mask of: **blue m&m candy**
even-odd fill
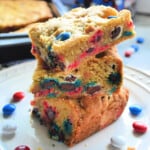
[[[144,38],[142,37],[138,37],[136,40],[136,42],[141,44],[144,43]]]
[[[70,38],[71,34],[71,32],[63,32],[59,34],[56,38],[57,40],[64,41]]]
[[[139,51],[139,46],[134,44],[130,46],[134,49],[134,53],[135,52]]]
[[[109,16],[106,18],[110,19],[114,19],[118,17],[116,16]]]
[[[129,109],[132,115],[139,115],[142,111],[142,107],[138,105],[133,105],[129,107]]]
[[[7,104],[2,108],[3,114],[4,116],[8,116],[13,115],[11,114],[15,111],[16,107],[14,104]]]

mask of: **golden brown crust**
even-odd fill
[[[0,3],[0,32],[7,32],[12,31],[30,24],[36,22],[44,21],[47,20],[53,16],[49,7],[47,3],[43,1],[39,0],[40,1],[34,0],[1,0]]]

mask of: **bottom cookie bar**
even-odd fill
[[[77,99],[73,99],[67,98],[69,99],[59,98],[52,98],[36,97],[34,100],[34,104],[32,112],[32,116],[37,117],[43,125],[44,124],[48,129],[48,133],[50,137],[51,138],[55,140],[63,142],[69,146],[73,146],[74,144],[78,143],[91,135],[96,132],[106,127],[119,118],[123,111],[127,103],[129,94],[127,89],[123,88],[119,88],[121,89],[112,95],[107,95],[99,93],[89,96],[85,96]]]

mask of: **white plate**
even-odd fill
[[[110,138],[114,135],[122,135],[126,139],[126,143],[125,150],[127,150],[127,147],[134,147],[138,150],[150,150],[150,146],[149,142],[150,138],[150,100],[150,75],[147,74],[129,67],[125,67],[125,78],[124,82],[125,86],[130,90],[130,96],[128,104],[124,112],[120,118],[115,122],[108,127],[99,132],[98,132],[90,137],[71,148],[69,148],[62,143],[57,142],[52,140],[48,138],[47,131],[45,127],[40,125],[38,121],[32,120],[30,116],[31,110],[30,102],[33,98],[31,93],[27,92],[31,83],[33,71],[35,67],[35,61],[24,63],[4,70],[0,72],[0,130],[2,130],[2,126],[7,122],[16,122],[18,127],[16,133],[13,137],[5,137],[1,135],[0,138],[1,143],[6,147],[6,150],[14,150],[16,146],[21,145],[25,145],[29,146],[33,150],[113,150],[110,146]],[[2,107],[11,101],[12,95],[17,91],[24,91],[26,96],[21,102],[15,103],[16,107],[16,110],[13,115],[5,119],[2,114]],[[139,120],[147,124],[149,130],[145,134],[141,135],[134,135],[132,127],[132,122]],[[137,117],[133,117],[130,113],[128,107],[133,104],[138,104],[142,106],[143,110],[141,114]]]

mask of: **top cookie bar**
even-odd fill
[[[33,44],[32,53],[34,56],[42,58],[52,71],[62,71],[71,69],[74,69],[80,65],[80,63],[84,58],[95,55],[106,50],[111,47],[127,39],[131,38],[135,35],[134,26],[131,18],[131,14],[129,10],[123,10],[119,12],[115,9],[111,7],[101,6],[92,6],[87,9],[83,8],[78,8],[74,9],[67,13],[63,16],[58,18],[54,18],[44,23],[39,24],[35,26],[30,30],[29,34]]]

